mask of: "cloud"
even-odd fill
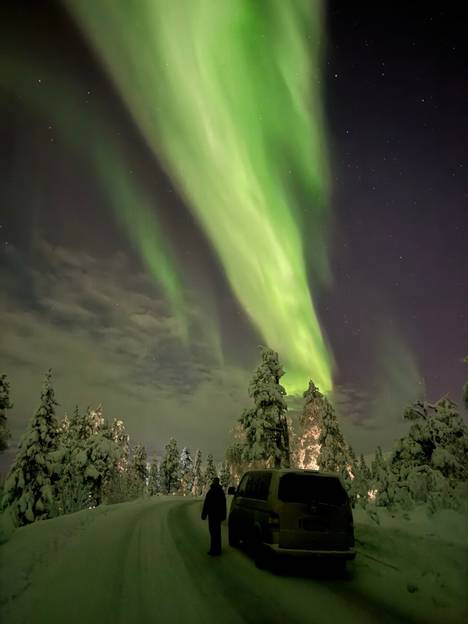
[[[137,272],[123,253],[100,258],[78,250],[66,249],[41,241],[34,250],[34,267],[29,269],[20,252],[13,248],[9,250],[8,267],[22,265],[22,283],[27,292],[21,289],[6,271],[0,272],[0,286],[5,295],[2,313],[2,364],[11,381],[14,406],[9,421],[16,442],[37,405],[44,372],[52,367],[56,392],[60,404],[58,415],[71,411],[76,403],[82,408],[102,402],[106,416],[123,418],[134,441],[143,441],[151,452],[161,452],[169,436],[174,435],[181,443],[198,447],[222,459],[230,428],[248,399],[246,390],[248,382],[245,372],[234,367],[220,367],[209,340],[205,341],[200,314],[195,305],[188,313],[196,340],[192,347],[183,345],[181,324],[170,313],[147,273]]]

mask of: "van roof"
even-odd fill
[[[289,468],[291,469],[283,468],[278,469],[276,468],[260,468],[254,469],[246,470],[244,474],[246,473],[263,472],[267,472],[285,474],[289,473],[306,474],[336,478],[340,478],[339,474],[332,472],[328,472],[317,470],[309,469]]]

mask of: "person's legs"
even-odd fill
[[[221,523],[218,521],[209,519],[209,527],[211,542],[210,553],[216,555],[221,553]]]

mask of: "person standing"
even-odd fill
[[[208,554],[214,556],[221,554],[221,524],[226,518],[226,499],[223,488],[221,487],[219,477],[214,477],[210,488],[206,495],[203,506],[201,518],[204,520],[208,517],[208,523],[211,543]]]

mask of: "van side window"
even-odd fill
[[[249,478],[249,474],[245,474],[242,479],[238,487],[237,494],[239,496],[245,497],[246,495],[247,482]]]
[[[269,472],[254,472],[249,475],[248,482],[244,496],[250,498],[260,500],[267,500],[272,474]]]

